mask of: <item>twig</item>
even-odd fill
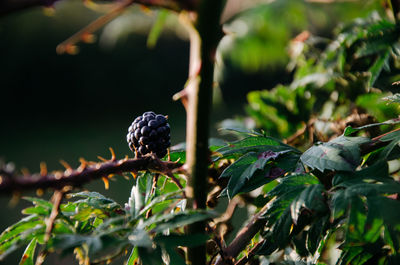
[[[45,244],[43,245],[46,245],[50,238],[54,225],[54,223],[59,213],[59,208],[60,206],[66,190],[62,189],[64,190],[58,190],[54,191],[54,193],[51,200],[52,200],[53,206],[50,216],[46,220],[46,227],[44,239]],[[42,250],[40,252],[36,261],[35,265],[40,265],[44,262],[46,255],[47,257],[48,252],[44,246]]]
[[[126,0],[117,4],[111,11],[95,20],[88,25],[77,32],[57,46],[56,50],[58,54],[62,54],[66,52],[69,53],[74,53],[71,51],[76,43],[84,39],[86,35],[90,34],[97,30],[116,17],[121,14],[124,10],[135,2],[134,0]]]
[[[226,222],[230,219],[231,219],[236,209],[237,205],[238,205],[241,203],[241,199],[238,197],[234,197],[229,203],[227,207],[225,212],[219,217],[213,220],[215,224],[215,225]]]
[[[382,138],[387,135],[393,133],[397,131],[400,131],[400,127],[396,129],[389,132],[378,136],[372,139],[371,141],[361,145],[360,148],[360,152],[362,156],[367,154],[371,152],[387,145],[392,141],[384,141],[386,142],[381,141]]]
[[[64,196],[65,192],[60,190],[56,190],[53,195],[52,199],[53,207],[51,213],[49,217],[46,221],[46,228],[44,240],[46,243],[50,239],[52,230],[53,230],[55,220],[58,215],[61,202]]]
[[[162,161],[151,156],[145,156],[139,158],[131,159],[111,160],[106,162],[96,163],[90,163],[83,160],[80,162],[82,163],[80,167],[76,169],[68,169],[64,172],[55,172],[44,175],[37,174],[18,176],[6,176],[0,175],[0,194],[8,194],[17,191],[21,191],[50,188],[59,190],[66,186],[79,187],[93,180],[100,179],[108,176],[111,174],[121,174],[127,172],[135,172],[143,170],[149,170],[164,173],[167,171],[181,167],[182,163],[168,162]]]
[[[14,12],[19,11],[30,8],[41,6],[52,6],[56,2],[60,0],[2,0],[0,3],[0,17]],[[197,4],[197,0],[133,0],[134,3],[139,4],[150,7],[159,7],[169,9],[174,11],[187,10],[192,11],[196,9]],[[113,2],[118,2],[117,0]]]
[[[223,250],[224,256],[234,258],[242,251],[256,234],[258,232],[262,229],[267,221],[267,219],[263,217],[264,214],[267,209],[268,205],[265,205],[250,221],[237,235],[228,247]],[[223,259],[219,257],[215,264],[218,265],[223,265],[227,263]]]

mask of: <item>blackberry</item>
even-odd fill
[[[149,111],[136,118],[128,129],[127,140],[129,147],[132,151],[136,151],[137,155],[142,156],[149,153],[155,153],[159,158],[163,158],[167,153],[167,148],[171,146],[170,137],[170,127],[167,121],[166,116],[160,114],[156,114],[152,111]]]

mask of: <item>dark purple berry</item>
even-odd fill
[[[144,136],[148,136],[149,135],[151,130],[148,126],[145,126],[141,128],[141,134]]]
[[[153,129],[157,128],[159,125],[159,123],[155,120],[151,120],[148,122],[148,126]]]
[[[134,136],[137,140],[140,139],[141,135],[140,128],[139,128],[135,130]]]
[[[127,141],[129,146],[131,150],[135,149],[137,151],[137,155],[142,156],[148,153],[152,153],[157,155],[160,158],[164,157],[167,153],[167,148],[171,145],[170,140],[170,129],[169,125],[165,116],[160,114],[156,114],[151,111],[149,111],[136,118],[129,128],[128,130]]]
[[[144,120],[141,121],[137,124],[139,128],[143,127],[147,125],[147,122]]]
[[[167,123],[167,118],[166,120],[165,116],[161,115],[156,115],[156,119],[159,123],[161,125],[165,125],[163,124]]]
[[[158,139],[157,138],[158,135],[156,130],[152,130],[149,135],[149,138],[152,140]]]
[[[139,144],[142,145],[147,145],[149,142],[149,138],[145,136],[142,136],[139,141]]]

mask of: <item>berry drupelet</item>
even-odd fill
[[[160,114],[156,114],[152,111],[148,111],[143,114],[135,119],[129,128],[127,136],[127,141],[131,150],[133,151],[135,150],[138,156],[144,156],[145,154],[152,153],[156,154],[158,158],[163,158],[167,153],[167,148],[171,145],[170,138],[170,127],[167,121],[166,116]]]

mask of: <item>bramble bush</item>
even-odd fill
[[[74,254],[80,264],[102,264],[126,255],[126,264],[293,264],[400,264],[400,185],[398,173],[400,169],[400,130],[397,129],[400,99],[396,85],[388,85],[398,80],[400,46],[397,1],[391,1],[394,16],[383,17],[376,12],[367,17],[357,19],[336,29],[331,39],[320,38],[305,31],[292,41],[289,66],[293,69],[293,81],[265,91],[253,91],[248,94],[247,118],[255,121],[256,127],[248,129],[242,118],[222,122],[224,132],[233,135],[235,140],[208,139],[207,115],[212,92],[213,58],[222,31],[218,23],[223,5],[222,1],[165,1],[163,6],[181,14],[181,21],[189,32],[193,51],[187,85],[178,96],[186,108],[188,115],[188,137],[186,143],[171,147],[168,155],[160,159],[153,153],[118,160],[111,149],[111,159],[98,162],[81,160],[81,165],[75,170],[65,163],[66,171],[48,172],[44,166],[40,173],[24,177],[5,163],[0,170],[0,193],[34,189],[53,189],[54,193],[50,201],[33,197],[22,197],[33,205],[23,210],[25,217],[5,230],[0,236],[0,259],[21,247],[26,247],[19,265],[42,264],[49,253]],[[79,190],[83,184],[101,178],[107,186],[113,175],[123,175],[133,180],[131,195],[124,206],[96,192]],[[253,214],[230,243],[225,240],[232,229],[231,220],[234,210],[242,202]],[[224,214],[218,214],[214,209],[224,197],[229,201]],[[73,39],[61,46],[63,51],[73,50]],[[122,4],[128,6],[136,1],[129,1]]]

